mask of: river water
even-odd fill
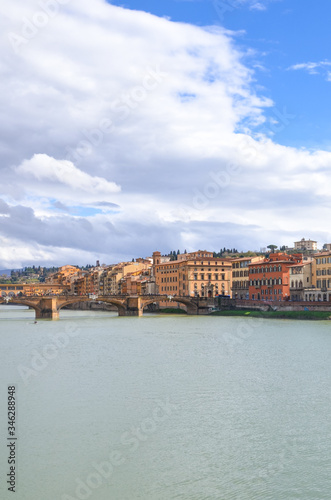
[[[331,497],[331,405],[330,398],[331,376],[331,322],[268,320],[248,318],[147,315],[141,318],[118,317],[112,312],[61,311],[60,321],[39,321],[35,325],[33,311],[18,307],[0,306],[1,361],[0,374],[0,498],[22,500],[173,500],[208,500],[325,500]],[[15,386],[16,404],[15,479],[16,495],[7,490],[6,475],[8,471],[7,386]]]

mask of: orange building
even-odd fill
[[[69,265],[65,265],[65,266],[60,267],[57,272],[52,274],[48,277],[46,278],[45,282],[48,283],[54,284],[69,285],[71,284],[74,277],[78,277],[82,272],[80,269],[74,266]]]
[[[290,266],[297,264],[302,262],[302,254],[289,255],[282,253],[270,254],[269,259],[264,259],[260,261],[249,264],[249,298],[252,300],[270,300],[274,301],[289,300],[290,296]]]

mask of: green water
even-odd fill
[[[21,308],[0,306],[0,410],[0,498],[22,500],[70,500],[74,499],[109,500],[202,500],[209,499],[232,500],[325,500],[331,498],[331,405],[330,398],[331,376],[331,323],[227,317],[147,316],[140,318],[126,318],[103,312],[61,311],[60,321],[39,321],[34,325],[34,312]],[[16,494],[7,491],[7,385],[16,386],[17,413],[16,470]]]

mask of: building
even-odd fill
[[[73,277],[76,277],[82,273],[82,271],[78,268],[74,266],[68,265],[59,268],[57,272],[52,274],[48,277],[45,279],[45,283],[65,285],[70,285]]]
[[[205,250],[203,251],[199,250],[195,252],[181,254],[177,254],[177,261],[190,260],[194,259],[198,259],[205,258],[203,259],[213,258],[213,252],[209,252]]]
[[[144,295],[152,293],[149,286],[151,282],[150,278],[151,278],[150,274],[151,270],[149,269],[142,271],[137,271],[133,273],[129,273],[120,280],[119,285],[119,294],[138,295]]]
[[[232,266],[230,259],[214,258],[211,252],[205,253],[205,257],[198,253],[188,254],[188,258],[184,260],[172,261],[165,263],[160,263],[158,256],[158,252],[154,252],[153,257],[154,257],[153,274],[155,278],[157,293],[162,294],[184,296],[214,297],[220,295],[231,295],[231,274]]]
[[[315,254],[313,260],[313,266],[312,289],[305,289],[305,301],[331,301],[331,251],[328,251]]]
[[[25,296],[43,296],[58,295],[70,292],[68,286],[58,284],[42,283],[34,283],[32,284],[1,284],[0,289],[1,297],[6,298],[4,297]]]
[[[261,257],[255,256],[257,257],[247,257],[232,259],[232,285],[231,289],[233,298],[244,299],[249,299],[249,264],[256,262],[261,260]]]
[[[314,262],[313,258],[298,264],[293,265],[289,267],[290,273],[290,297],[291,301],[305,301],[305,291],[312,288],[314,271]]]
[[[305,240],[305,238],[302,238],[300,241],[296,242],[294,242],[294,246],[295,250],[306,251],[317,251],[317,241],[310,240]]]
[[[249,277],[250,281],[249,290],[249,299],[254,300],[279,301],[290,299],[290,265],[302,263],[302,254],[297,254],[289,255],[282,253],[276,253],[274,254],[270,254],[268,258],[249,264]]]
[[[122,281],[125,276],[136,272],[140,273],[147,270],[151,268],[151,262],[148,260],[140,259],[140,262],[123,262],[113,266],[104,271],[103,275],[100,278],[99,293],[105,295],[116,295],[122,293]]]

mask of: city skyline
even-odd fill
[[[325,0],[315,9],[296,1],[172,1],[155,3],[142,0],[119,2],[64,0],[47,0],[31,6],[20,0],[13,4],[6,0],[2,3],[1,72],[1,102],[5,118],[1,124],[0,269],[19,268],[32,264],[61,265],[73,260],[81,266],[89,262],[119,262],[146,255],[152,247],[166,252],[173,248],[191,251],[201,247],[217,250],[225,245],[245,251],[270,244],[287,245],[307,234],[321,246],[331,241],[331,234],[324,221],[330,215],[330,126],[326,103],[331,77],[331,62],[327,59],[328,37],[327,21],[331,8]]]

